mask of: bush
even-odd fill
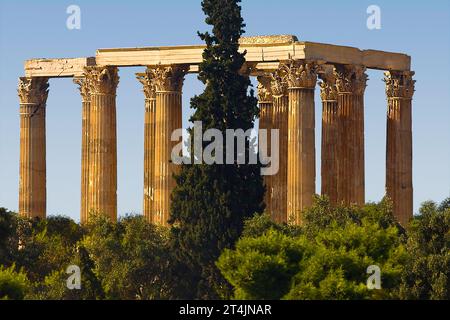
[[[15,265],[10,266],[12,267],[6,268],[0,265],[0,300],[4,299],[21,300],[25,298],[28,293],[30,288],[30,284],[25,273],[21,270],[18,272],[15,271]]]
[[[217,265],[224,276],[234,286],[234,298],[243,299],[361,299],[396,298],[396,292],[407,256],[403,237],[399,236],[403,231],[393,219],[388,202],[383,201],[378,204],[369,204],[362,208],[352,207],[332,207],[326,198],[318,197],[312,207],[304,212],[304,225],[293,232],[283,225],[275,226],[270,223],[261,221],[262,217],[258,216],[247,222],[243,237],[238,241],[234,250],[225,250],[218,260]],[[369,265],[378,265],[381,269],[382,290],[368,290],[366,283],[369,276],[366,271]],[[267,226],[266,232],[260,226]]]

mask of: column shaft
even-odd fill
[[[152,77],[155,81],[156,101],[155,118],[155,147],[154,170],[154,211],[152,221],[157,224],[162,225],[167,225],[170,214],[171,198],[171,193],[176,183],[173,175],[178,171],[179,167],[171,162],[171,154],[173,147],[179,142],[175,141],[171,141],[171,136],[174,130],[182,127],[182,97],[181,90],[185,75],[188,69],[186,65],[178,65],[176,66],[160,66],[148,69]]]
[[[117,150],[116,127],[116,89],[118,82],[117,68],[111,67],[88,67],[86,72],[90,88],[91,95],[89,137],[89,154],[88,158],[89,162],[89,174],[88,203],[87,208],[89,213],[103,214],[109,217],[113,221],[117,221]]]
[[[19,213],[19,215],[32,218],[37,217],[42,219],[46,217],[46,149],[45,116],[46,102],[48,94],[48,78],[20,78],[18,90],[20,101],[20,148]]]
[[[313,196],[315,192],[315,121],[314,98],[314,89],[305,88],[289,88],[289,117],[288,122],[289,126],[288,147],[288,165],[287,182],[288,186],[287,195],[288,214],[292,222],[296,224],[301,224],[301,213],[303,209],[312,205]]]
[[[312,205],[313,197],[315,193],[315,114],[314,91],[317,80],[317,76],[316,71],[317,67],[316,63],[297,60],[283,66],[286,73],[289,91],[288,134],[288,157],[287,188],[287,206],[288,218],[291,223],[297,224],[301,224],[302,220],[301,216],[303,209]]]
[[[413,72],[387,72],[385,76],[387,99],[388,99],[387,122],[386,166],[386,188],[387,196],[392,200],[393,206],[393,212],[397,219],[402,225],[406,225],[413,216],[413,196],[412,173],[412,118],[411,113],[412,105],[411,101],[414,90],[414,80],[412,80]]]
[[[176,142],[170,141],[172,132],[176,129],[181,128],[181,92],[156,92],[156,98],[155,146],[156,150],[155,159],[155,213],[153,219],[154,223],[162,225],[166,225],[169,218],[170,206],[170,195],[175,185],[175,181],[173,175],[179,167],[171,162],[171,152]]]
[[[347,205],[352,204],[363,205],[365,200],[364,141],[364,91],[366,86],[367,76],[365,73],[365,68],[361,66],[340,66],[335,68],[336,84],[338,95],[338,135],[339,139],[338,146],[338,202],[342,202]]]
[[[80,218],[80,222],[83,224],[87,222],[88,218],[88,208],[89,174],[89,139],[90,117],[90,100],[89,87],[85,77],[80,78],[75,78],[74,82],[79,85],[79,88],[82,99],[82,128],[81,151],[81,195]]]
[[[321,194],[328,196],[331,204],[337,204],[338,194],[338,145],[339,141],[338,136],[338,107],[337,98],[336,79],[333,74],[333,66],[329,65],[322,65],[319,75],[322,81],[320,83],[320,94],[322,102],[322,131],[321,154]]]
[[[273,102],[261,101],[259,103],[260,110],[259,127],[260,130],[266,130],[267,146],[268,155],[271,155],[271,130],[273,125],[272,120],[273,111],[272,113]],[[273,186],[272,175],[264,175],[263,179],[266,189],[265,193],[264,200],[266,207],[266,212],[270,213],[272,208]]]
[[[338,166],[337,162],[338,142],[338,105],[336,100],[322,100],[322,132],[321,155],[321,194],[327,195],[332,205],[337,203],[338,178],[337,180],[338,172],[337,173]]]
[[[266,130],[267,148],[267,155],[273,157],[271,143],[271,131],[274,127],[273,116],[274,116],[273,105],[273,100],[271,86],[271,80],[269,76],[258,76],[258,98],[260,110],[259,125],[259,130]],[[265,192],[264,201],[266,206],[265,208],[265,212],[272,215],[273,207],[273,199],[274,183],[272,175],[263,175],[264,183],[266,188]],[[258,142],[261,143],[260,136]]]
[[[273,186],[272,211],[272,217],[275,221],[280,223],[288,221],[287,212],[287,171],[288,149],[288,96],[284,94],[282,95],[274,95],[273,100],[273,122],[274,129],[278,129],[280,138],[279,145],[279,168],[278,173],[272,176],[273,182],[272,181]]]
[[[155,123],[156,99],[145,99],[144,131],[144,188],[143,211],[144,215],[149,222],[153,222],[152,216],[154,212],[154,196],[155,158]]]
[[[136,75],[138,80],[143,86],[143,90],[145,98],[144,125],[144,175],[143,198],[143,214],[148,222],[153,222],[153,216],[155,208],[154,204],[155,174],[155,141],[156,101],[155,82],[151,72],[148,68],[145,73],[137,73]]]

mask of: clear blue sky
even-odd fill
[[[430,199],[439,201],[448,196],[450,191],[450,4],[449,0],[419,1],[358,0],[354,1],[245,0],[242,5],[247,35],[294,34],[301,40],[320,42],[407,53],[412,56],[412,67],[416,72],[416,91],[413,103],[413,137],[414,203],[416,212],[420,203]],[[0,0],[0,205],[13,210],[18,208],[19,134],[19,105],[16,90],[18,77],[23,75],[23,61],[32,58],[48,58],[94,56],[96,48],[196,44],[201,42],[195,32],[207,29],[199,1],[189,0],[141,1],[6,1]],[[81,102],[76,86],[70,79],[51,79],[47,106],[47,214],[65,214],[79,221],[80,187]],[[133,74],[145,68],[120,68],[121,78],[117,94],[118,144],[118,213],[141,213],[143,177],[143,122],[144,102],[141,86]],[[384,195],[385,164],[386,105],[381,71],[369,71],[369,80],[365,98],[366,200],[377,201]],[[190,97],[201,92],[202,86],[195,75],[189,75],[185,81],[183,101],[184,126],[187,124]],[[67,30],[66,25],[66,9],[71,3],[81,7],[81,30]],[[381,7],[381,30],[368,30],[366,26],[367,8],[371,3]],[[317,191],[320,191],[320,99],[316,93],[316,113]]]

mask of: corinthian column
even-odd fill
[[[271,78],[268,76],[258,76],[258,87],[257,85],[258,93],[258,101],[260,109],[259,125],[259,129],[266,130],[267,148],[267,155],[273,156],[271,148],[271,130],[274,126],[273,121],[273,100],[271,88]],[[272,212],[273,186],[273,175],[264,175],[264,181],[266,189],[265,194],[264,200],[266,205],[266,210],[270,215]],[[258,139],[259,143],[262,140]]]
[[[178,167],[171,160],[171,152],[177,141],[171,141],[171,135],[174,130],[182,127],[182,86],[187,69],[187,66],[181,65],[175,65],[171,66],[159,66],[147,69],[155,80],[156,98],[155,125],[155,139],[154,196],[154,211],[152,221],[157,224],[166,225],[169,218],[170,211],[170,196],[176,182],[173,178],[173,174],[177,172]]]
[[[271,87],[273,98],[273,107],[272,109],[273,129],[279,129],[279,172],[272,176],[272,185],[273,189],[272,196],[272,210],[271,215],[274,221],[281,223],[282,222],[287,222],[287,168],[288,148],[287,144],[288,132],[288,99],[287,84],[283,78],[282,70],[278,70],[271,74]]]
[[[113,221],[117,221],[117,151],[116,128],[116,90],[119,79],[118,73],[116,67],[110,67],[97,66],[93,67],[86,67],[85,72],[89,88],[91,105],[90,106],[90,122],[88,136],[89,142],[88,149],[89,173],[87,212],[106,215]]]
[[[338,182],[337,178],[338,174],[338,158],[337,154],[338,150],[338,113],[337,92],[335,84],[336,80],[331,70],[327,70],[319,75],[322,81],[320,83],[320,94],[322,102],[322,132],[321,155],[321,194],[328,196],[330,203],[335,204],[337,203]]]
[[[19,195],[19,215],[32,218],[38,217],[44,219],[46,216],[46,146],[45,123],[45,110],[48,93],[48,78],[38,77],[22,77],[19,79],[18,92],[20,103],[20,164]]]
[[[154,81],[151,75],[151,71],[146,70],[146,72],[137,74],[137,79],[142,83],[145,100],[144,125],[144,181],[143,204],[143,214],[148,222],[153,222],[154,206],[154,190],[155,160],[155,122],[156,100],[156,90]]]
[[[352,204],[363,205],[365,200],[364,153],[364,93],[366,85],[367,77],[365,73],[365,67],[356,65],[343,65],[335,67],[334,72],[336,79],[336,87],[338,94],[338,134],[339,138],[338,153],[338,202],[342,202],[347,205]]]
[[[89,177],[89,138],[90,116],[90,99],[89,86],[87,82],[85,77],[81,77],[73,79],[74,83],[78,84],[82,100],[82,124],[81,157],[81,197],[80,220],[82,224],[86,223],[88,218],[88,211],[87,207],[88,203]]]
[[[393,212],[398,221],[405,226],[413,216],[413,197],[412,174],[412,128],[411,105],[415,82],[412,78],[415,72],[407,71],[391,71],[385,73],[386,91],[388,104],[387,119],[387,139],[386,162],[386,189],[388,197],[393,201]]]
[[[290,222],[297,224],[301,224],[301,213],[303,209],[311,205],[315,191],[315,120],[314,91],[317,80],[317,75],[316,71],[317,67],[315,63],[298,60],[290,62],[284,66],[287,78],[289,95],[288,126],[288,161],[287,184],[287,209]]]

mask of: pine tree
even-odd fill
[[[171,219],[174,240],[174,248],[178,261],[182,262],[189,273],[183,274],[185,287],[187,294],[180,294],[185,298],[216,298],[226,296],[230,289],[229,285],[221,275],[215,264],[223,248],[232,248],[242,231],[244,220],[264,210],[263,198],[264,188],[260,172],[261,164],[238,164],[233,164],[183,164],[179,174],[175,176],[177,184],[172,194]],[[206,86],[204,93],[191,99],[191,106],[195,111],[190,121],[202,121],[202,130],[215,128],[221,131],[225,140],[225,129],[253,129],[255,119],[258,115],[257,101],[252,90],[248,90],[251,83],[248,76],[240,74],[245,62],[245,53],[238,53],[238,42],[245,25],[241,16],[240,0],[204,0],[201,5],[207,17],[205,22],[212,26],[212,34],[207,32],[199,35],[206,43],[206,48],[203,53],[203,61],[199,67],[199,78]],[[254,140],[246,139],[246,157],[255,150]],[[223,150],[225,160],[226,146]],[[236,160],[236,142],[234,152]]]

